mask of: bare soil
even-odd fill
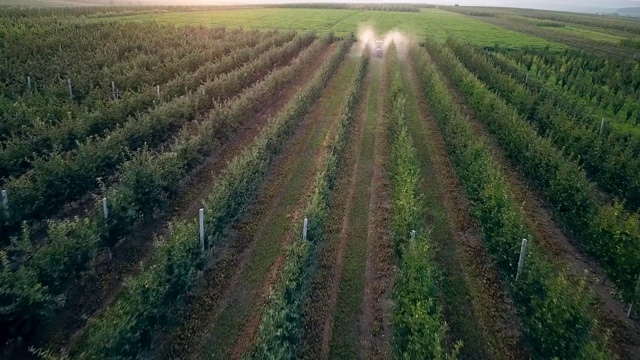
[[[393,307],[392,292],[396,268],[396,261],[389,233],[389,214],[391,207],[389,199],[389,181],[387,177],[388,155],[388,100],[387,90],[389,82],[385,69],[385,62],[379,64],[382,69],[380,92],[377,107],[378,114],[375,138],[374,166],[369,203],[369,218],[367,230],[367,256],[365,270],[365,285],[360,337],[361,359],[392,359],[391,340],[392,333],[391,324]]]

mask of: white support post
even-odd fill
[[[528,83],[528,79],[529,75],[530,74],[526,73],[525,82],[525,84]]]
[[[103,213],[104,219],[107,220],[109,215],[108,206],[108,201],[106,197],[103,197],[102,201]]]
[[[70,97],[73,98],[73,94],[72,87],[71,79],[69,78],[67,82],[68,84],[68,88]]]
[[[306,217],[303,222],[303,240],[307,240],[308,223],[308,219]]]
[[[599,131],[599,135],[603,134],[602,133],[605,120],[604,116],[601,121],[601,123]]]
[[[640,275],[639,273],[638,278],[636,284],[635,292],[634,292],[636,296],[640,295]],[[634,304],[633,302],[629,305],[629,309],[627,313],[627,317],[629,318],[631,317],[632,309]]]
[[[156,88],[157,93],[157,97],[160,98],[160,85],[157,85]]]
[[[410,234],[411,234],[411,245],[413,246],[415,243],[416,231],[414,230],[412,230]]]
[[[527,239],[522,239],[521,249],[520,254],[517,272],[516,279],[517,281],[523,269],[524,265],[527,248]]]
[[[204,209],[202,208],[200,209],[199,210],[199,227],[200,241],[201,249],[204,253],[205,248],[205,244],[204,239],[205,241],[204,226]]]
[[[31,80],[30,76],[27,76],[28,88],[29,92],[31,92],[32,88]]]
[[[9,217],[9,212],[8,195],[6,190],[2,190],[1,194],[2,196],[2,201],[4,212],[5,218],[8,219]]]
[[[115,82],[113,80],[111,83],[112,90],[112,94],[113,100],[116,100],[115,86]]]

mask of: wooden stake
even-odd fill
[[[108,209],[108,202],[106,197],[103,197],[102,201],[103,209],[103,215],[105,220],[108,219],[109,212]]]
[[[8,195],[6,190],[2,190],[1,194],[2,196],[2,201],[5,217],[7,219],[8,219],[10,214],[9,214]]]
[[[204,253],[205,248],[205,244],[204,239],[205,241],[204,226],[204,209],[200,208],[202,209],[199,209],[199,223],[200,241],[201,249]]]
[[[303,222],[303,240],[307,240],[308,224],[308,220],[306,217]]]
[[[634,292],[636,296],[640,295],[640,275],[639,273],[638,278],[636,284],[635,292]],[[632,302],[629,307],[629,309],[627,313],[627,317],[630,318],[631,316],[633,305],[634,303]]]
[[[603,128],[605,120],[604,116],[601,121],[601,125],[599,131],[599,135],[602,135]]]
[[[523,269],[524,265],[527,248],[527,239],[522,239],[521,249],[520,254],[517,272],[516,279],[517,281]]]

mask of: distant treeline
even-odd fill
[[[0,18],[14,18],[40,16],[75,16],[98,17],[120,16],[131,15],[155,13],[189,12],[202,11],[210,11],[235,9],[254,8],[257,6],[249,5],[218,5],[214,6],[89,6],[67,7],[32,7],[0,6]]]
[[[640,7],[630,7],[628,8],[621,8],[616,11],[616,13],[620,16],[640,17]]]
[[[75,16],[98,17],[121,16],[143,14],[180,12],[211,11],[220,10],[255,8],[257,7],[284,8],[305,8],[328,9],[350,9],[384,11],[413,12],[420,12],[422,8],[435,8],[435,5],[423,4],[380,4],[316,3],[294,3],[292,4],[256,5],[222,5],[202,6],[198,5],[188,6],[90,6],[68,7],[44,7],[0,6],[0,18],[15,18],[39,16]]]

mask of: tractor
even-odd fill
[[[375,42],[374,55],[379,58],[382,58],[383,56],[383,44],[384,42],[379,40]]]

